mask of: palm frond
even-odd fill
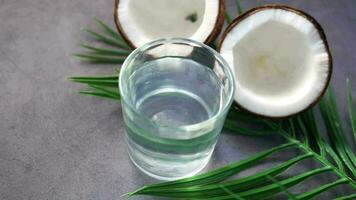
[[[353,106],[353,100],[352,93],[351,84],[349,79],[346,79],[347,85],[347,100],[349,116],[352,130],[354,139],[355,142],[356,140],[356,113],[355,106]]]
[[[356,181],[351,178],[343,171],[331,164],[327,158],[321,156],[317,153],[315,152],[309,147],[304,144],[289,137],[287,133],[281,133],[288,141],[292,141],[296,142],[299,149],[305,153],[312,153],[315,160],[319,161],[322,165],[326,166],[332,169],[333,173],[342,179],[347,179],[349,184],[355,189],[356,189]]]
[[[296,185],[311,177],[321,173],[328,171],[332,170],[331,169],[327,167],[323,167],[323,168],[316,169],[306,172],[303,173],[293,177],[278,181],[278,183],[274,183],[264,186],[247,190],[248,191],[234,193],[243,198],[245,198],[251,200],[257,200],[269,198],[281,192],[285,189],[287,189]],[[200,198],[202,199],[213,200],[225,200],[230,199],[233,197],[230,195],[222,196],[210,198],[206,198],[204,194],[204,198]]]
[[[99,55],[85,54],[72,54],[75,56],[79,58],[80,60],[85,61],[99,63],[105,63],[109,64],[118,63],[120,64],[124,62],[125,58],[120,57],[106,56]]]
[[[345,134],[341,125],[341,122],[336,105],[332,90],[333,89],[329,88],[324,98],[320,101],[319,105],[321,113],[328,131],[328,135],[333,146],[336,152],[342,161],[352,174],[356,178],[356,169],[355,167],[356,163],[356,159],[347,142],[345,136]]]
[[[194,185],[190,187],[183,187],[181,186],[177,187],[173,185],[168,184],[168,185],[165,184],[153,187],[145,187],[142,189],[130,194],[130,195],[145,194],[160,196],[179,198],[199,198],[203,194],[206,196],[212,197],[223,196],[226,192],[220,188],[222,186],[235,193],[238,192],[242,192],[246,190],[254,188],[271,182],[268,177],[274,177],[280,174],[299,162],[310,157],[310,154],[305,154],[292,159],[275,167],[260,172],[260,173],[248,176],[238,179],[222,183],[221,184],[221,180],[214,181],[220,184],[212,184]],[[239,163],[237,162],[231,165]]]
[[[301,133],[302,137],[302,141],[304,141],[305,145],[308,146],[309,146],[309,138],[306,127],[305,126],[303,122],[302,121],[301,116],[297,116],[295,120],[296,120],[296,123],[299,128],[300,128],[300,131],[302,134]]]
[[[268,175],[267,174],[268,179],[272,180],[271,181],[279,186],[282,192],[288,196],[288,199],[293,200],[297,200],[295,196],[295,195],[288,191],[288,189],[286,188],[277,180],[275,178]]]
[[[115,97],[112,96],[105,93],[106,92],[101,92],[93,90],[83,90],[79,91],[80,94],[84,94],[86,95],[93,96],[101,98],[116,100],[119,100],[119,98]]]
[[[104,22],[97,18],[95,18],[95,19],[97,23],[102,29],[103,31],[114,39],[121,42],[119,42],[123,47],[128,49],[130,48],[125,42],[120,35],[106,24]]]
[[[335,152],[329,145],[324,143],[325,144],[323,144],[326,151],[336,164],[337,167],[341,172],[346,173],[345,170],[344,166],[342,162],[338,156]],[[323,156],[322,155],[320,156],[325,157],[327,156]]]
[[[113,38],[108,37],[101,34],[88,29],[84,29],[86,28],[82,29],[82,30],[95,38],[99,41],[104,43],[105,44],[110,45],[114,47],[126,49],[128,49],[126,45],[124,45],[121,41],[113,39]]]
[[[315,142],[319,152],[322,157],[326,157],[326,149],[324,140],[321,136],[320,130],[319,129],[317,125],[316,119],[314,114],[314,110],[313,108],[309,110],[300,115],[301,119],[303,124],[305,124],[306,129],[312,133],[314,134],[308,134],[312,139],[313,137],[312,141]]]
[[[243,11],[242,10],[241,4],[240,0],[235,0],[236,7],[238,15],[241,15]],[[226,10],[224,14],[225,15],[225,19],[228,25],[229,24],[230,24],[232,20],[232,17],[231,16]]]
[[[296,199],[301,200],[307,200],[312,198],[332,188],[341,184],[344,184],[349,182],[349,180],[345,178],[342,178],[335,181],[318,187],[307,192],[301,194],[296,197]]]
[[[110,89],[112,88],[106,88],[108,87],[92,84],[88,84],[88,86],[97,91],[99,91],[118,100],[120,99],[120,94],[117,89],[115,90]]]
[[[352,200],[356,198],[356,194],[350,194],[352,195],[348,195],[336,198],[335,200]]]
[[[229,13],[225,11],[224,16],[225,14],[225,19],[228,25],[229,24],[230,24],[232,20],[232,19]]]
[[[223,189],[225,192],[231,196],[232,196],[232,199],[240,200],[244,200],[245,199],[241,197],[234,193],[230,190],[222,185],[219,185],[219,187]]]
[[[130,52],[131,51],[123,50],[116,50],[101,48],[95,47],[90,45],[82,44],[80,46],[86,49],[91,51],[90,53],[94,55],[96,54],[97,55],[115,56],[128,56]]]
[[[240,0],[235,0],[237,11],[238,15],[241,15],[243,12],[241,5],[241,4]]]

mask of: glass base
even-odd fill
[[[186,156],[177,156],[167,155],[167,159],[162,159],[162,157],[158,158],[153,155],[149,153],[148,155],[141,152],[136,148],[133,150],[129,142],[128,145],[128,153],[131,160],[137,168],[149,176],[159,180],[169,181],[189,177],[194,175],[198,173],[205,168],[209,161],[211,157],[214,147],[208,153],[203,156],[199,156],[198,158],[191,160],[182,160],[182,157],[188,157]],[[188,158],[191,158],[191,154]],[[166,157],[166,155],[163,156]]]
[[[208,161],[204,163],[203,164],[199,169],[198,167],[195,171],[191,172],[190,173],[180,177],[169,177],[157,175],[145,170],[145,169],[140,167],[135,161],[129,153],[129,155],[130,159],[137,168],[141,171],[149,176],[158,180],[168,181],[172,181],[175,180],[189,177],[193,176],[197,174],[205,168],[209,162],[210,158],[206,160]]]

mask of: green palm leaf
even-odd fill
[[[243,12],[241,5],[241,4],[240,0],[235,0],[235,2],[237,10],[238,15],[241,15]]]
[[[311,137],[312,137],[317,146],[321,156],[324,157],[326,156],[326,150],[325,143],[322,137],[319,129],[317,125],[313,109],[311,109],[305,112],[306,113],[301,114],[302,123],[305,124],[307,130],[314,134],[307,134]]]
[[[240,200],[244,200],[245,199],[241,197],[231,191],[223,186],[224,185],[219,185],[219,187],[223,189],[226,193],[227,194],[231,195],[232,199]]]
[[[266,186],[251,189],[243,192],[235,193],[236,194],[241,197],[244,198],[251,200],[257,199],[257,200],[261,199],[265,199],[270,197],[283,191],[282,187],[285,188],[289,188],[300,183],[301,182],[315,175],[331,170],[331,168],[327,167],[323,167],[325,168],[321,168],[302,173],[296,176],[282,180],[277,183],[273,183]],[[225,200],[230,199],[233,197],[230,195],[226,195],[228,196],[224,196],[209,198],[202,198],[200,199],[215,200]]]
[[[85,54],[72,54],[75,56],[79,58],[80,60],[85,61],[99,63],[106,63],[110,64],[115,63],[120,63],[120,64],[124,62],[125,58],[120,57],[106,56],[99,55]]]
[[[232,20],[230,14],[229,16],[228,12],[225,11],[224,15],[225,13],[225,19],[228,25],[229,24],[230,24]]]
[[[101,48],[96,47],[89,45],[83,44],[79,45],[86,49],[91,51],[90,54],[97,55],[115,56],[128,56],[130,52],[131,51],[123,50],[116,50]]]
[[[292,200],[296,200],[295,194],[294,196],[291,192],[289,192],[287,188],[286,188],[277,180],[275,178],[268,175],[267,174],[268,179],[269,179],[274,183],[278,185],[281,190],[282,193],[283,191],[285,195],[286,194],[288,197],[288,199]]]
[[[356,161],[355,157],[346,141],[344,132],[341,126],[341,121],[339,117],[332,91],[329,87],[325,97],[319,102],[320,110],[322,115],[329,134],[330,140],[340,158],[345,165],[350,171],[355,178],[356,175],[356,169],[355,167]]]
[[[325,144],[323,144],[326,151],[336,164],[339,170],[343,172],[344,174],[345,172],[344,166],[342,162],[338,156],[332,148],[328,145],[324,143]],[[324,157],[326,156],[321,156]]]
[[[119,100],[119,98],[115,97],[112,96],[105,93],[106,92],[101,92],[93,90],[83,90],[79,91],[80,94],[84,94],[86,95],[93,96],[101,98],[116,100]]]
[[[351,124],[354,139],[356,142],[356,111],[354,106],[353,105],[353,99],[352,95],[351,84],[349,80],[349,79],[346,80],[347,84],[347,98],[348,108],[349,116]]]
[[[323,192],[328,190],[329,189],[341,184],[345,184],[345,183],[349,182],[349,180],[344,178],[337,180],[331,183],[326,184],[309,191],[301,194],[296,197],[296,199],[301,200],[307,200],[312,198]]]
[[[109,75],[105,76],[101,76],[85,77],[69,77],[68,80],[76,83],[89,84],[101,86],[118,88],[118,75]],[[119,93],[118,89],[117,92]]]
[[[93,84],[89,84],[88,86],[98,91],[100,91],[114,98],[119,99],[120,99],[120,95],[118,91],[114,90],[110,89],[112,88],[107,88],[104,86],[97,85]]]
[[[106,34],[110,36],[114,39],[118,41],[119,41],[120,44],[125,48],[129,49],[128,45],[127,45],[119,34],[107,25],[104,22],[97,18],[95,18],[95,19],[98,24]]]
[[[259,185],[270,182],[268,177],[273,177],[283,172],[288,169],[292,166],[303,160],[312,156],[311,154],[305,154],[292,159],[273,168],[262,171],[259,173],[249,176],[235,180],[223,183],[211,185],[204,185],[197,187],[177,187],[170,185],[162,185],[153,188],[147,187],[130,194],[130,195],[145,194],[153,194],[157,196],[175,197],[186,198],[196,198],[201,197],[201,195],[214,197],[217,196],[222,196],[227,193],[223,188],[227,189],[231,192],[241,192],[245,190],[250,189]],[[220,183],[220,180],[215,181]]]
[[[350,195],[344,196],[334,199],[337,200],[351,200],[356,198],[356,194],[352,194]]]
[[[95,38],[99,41],[105,43],[103,44],[112,45],[110,46],[126,49],[128,49],[126,45],[124,45],[121,41],[117,40],[114,39],[103,35],[95,32],[88,29],[82,29],[83,31],[88,33],[90,35]]]

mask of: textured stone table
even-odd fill
[[[75,75],[86,75],[103,74],[112,72],[113,66],[83,63],[71,58],[70,54],[79,51],[78,43],[91,40],[79,30],[83,27],[89,27],[98,30],[92,18],[96,16],[112,24],[112,1],[66,0],[55,1],[43,0],[0,0],[0,200],[9,200],[80,199],[119,199],[121,195],[145,184],[155,181],[139,172],[132,164],[127,156],[123,139],[123,122],[119,103],[75,94],[81,86],[66,82],[65,77]],[[339,102],[342,107],[342,117],[346,117],[345,108],[345,78],[349,77],[353,82],[354,93],[356,94],[356,2],[352,0],[317,0],[305,1],[278,1],[305,10],[319,20],[325,30],[330,43],[334,60],[334,72],[332,80]],[[232,134],[225,131],[221,137],[208,168],[214,168],[246,157],[256,152],[283,142],[279,137],[251,138]],[[255,1],[242,0],[242,7],[246,9],[256,5]],[[316,184],[321,180],[314,180],[297,187],[302,190]],[[289,155],[283,154],[270,159],[272,164]],[[327,196],[337,194],[348,188],[340,188],[323,197],[328,200]],[[314,163],[305,163],[297,169],[309,168]],[[229,9],[235,12],[233,1],[228,1]],[[261,0],[260,3],[268,3]]]

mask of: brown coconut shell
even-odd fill
[[[315,105],[320,101],[324,94],[330,82],[333,66],[332,56],[330,50],[327,40],[326,36],[323,29],[317,20],[310,15],[301,10],[288,6],[281,4],[269,4],[267,5],[261,6],[253,8],[245,12],[241,15],[235,18],[228,26],[223,33],[218,44],[218,52],[220,52],[223,43],[226,37],[233,28],[242,21],[246,18],[258,12],[263,10],[274,9],[280,9],[294,13],[305,18],[314,25],[315,28],[318,32],[325,46],[329,61],[328,66],[329,67],[327,80],[325,86],[321,91],[316,99],[312,102],[304,109],[300,111],[286,116],[278,117],[269,116],[257,113],[249,110],[234,100],[234,106],[241,110],[261,117],[272,119],[284,119],[293,116],[297,115],[304,112]]]
[[[219,0],[219,8],[218,15],[215,22],[214,28],[207,38],[206,38],[204,42],[205,44],[209,44],[215,40],[220,33],[222,29],[224,23],[225,17],[224,19],[225,5],[224,0]],[[133,48],[137,48],[130,40],[119,21],[120,16],[117,10],[120,4],[120,0],[115,0],[114,11],[114,19],[116,27],[118,31],[122,37],[129,46]]]

